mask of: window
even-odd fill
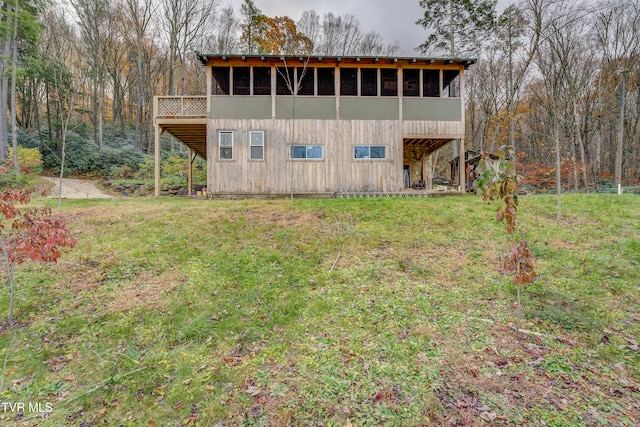
[[[317,68],[317,75],[318,87],[317,94],[321,96],[335,96],[335,68]]]
[[[271,95],[271,67],[253,67],[253,95]]]
[[[357,68],[340,68],[340,96],[357,96]]]
[[[250,67],[233,67],[233,95],[250,95]]]
[[[443,75],[443,97],[460,97],[460,83],[459,70],[444,70]]]
[[[397,78],[397,69],[381,69],[382,89],[381,96],[397,96],[398,91]]]
[[[354,159],[386,159],[386,146],[355,146],[354,151]]]
[[[264,160],[264,131],[250,131],[250,160]]]
[[[276,95],[292,95],[292,91],[294,82],[294,69],[287,67],[277,67],[276,86]],[[291,85],[291,87],[288,86]]]
[[[291,147],[291,159],[322,159],[322,146],[300,145],[295,145]]]
[[[299,84],[298,95],[307,95],[314,96],[314,69],[309,67],[306,68],[300,67],[297,70],[297,77]]]
[[[230,67],[212,67],[212,95],[229,95],[230,93],[229,89],[230,83]]]
[[[219,160],[233,160],[233,131],[219,131]]]
[[[378,96],[378,81],[377,77],[378,73],[378,70],[374,68],[361,68],[361,96]]]
[[[439,88],[439,80],[440,70],[429,70],[425,69],[423,72],[423,97],[440,97]]]
[[[402,75],[403,73],[403,96],[412,97],[419,97],[420,95],[419,79],[420,75],[420,70],[416,69],[404,69]]]

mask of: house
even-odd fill
[[[397,192],[423,185],[427,156],[446,145],[458,140],[460,153],[465,151],[464,71],[476,59],[458,58],[279,56],[198,54],[198,58],[206,68],[207,95],[203,97],[155,97],[156,155],[156,195],[159,191],[159,139],[162,132],[170,133],[189,148],[190,159],[200,156],[207,161],[207,187],[210,195],[270,195],[274,194],[329,195],[339,192]],[[463,174],[458,180],[459,191],[464,192],[466,179]]]

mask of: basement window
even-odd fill
[[[374,68],[361,68],[361,96],[378,96],[378,70]]]
[[[323,153],[322,146],[308,145],[295,145],[291,147],[291,159],[323,159]]]
[[[357,68],[340,68],[340,96],[357,96]]]
[[[233,160],[233,131],[219,131],[219,160]]]
[[[229,95],[230,93],[229,89],[230,85],[230,67],[212,67],[212,95]]]
[[[233,67],[233,95],[250,95],[250,67]]]
[[[459,70],[444,70],[443,75],[443,97],[460,97],[460,75]]]
[[[423,97],[440,97],[439,88],[439,80],[440,70],[425,69],[423,72]]]
[[[381,69],[382,91],[381,96],[397,96],[398,92],[397,69]]]
[[[403,96],[410,97],[420,97],[420,89],[419,85],[420,77],[420,70],[416,69],[404,69],[402,73],[403,77]]]
[[[321,96],[335,96],[335,68],[317,68],[317,94]]]
[[[354,159],[386,159],[386,146],[354,146]]]
[[[264,160],[264,131],[250,131],[250,160]]]
[[[253,67],[253,95],[271,95],[271,67]]]

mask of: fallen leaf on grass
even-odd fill
[[[555,403],[559,410],[566,411],[568,408],[568,403],[567,399],[564,399],[564,398],[557,401]]]
[[[492,422],[497,418],[497,414],[494,412],[482,412],[479,417],[488,422]]]
[[[249,385],[251,386],[248,386],[246,392],[252,396],[254,397],[260,394],[261,393],[261,389],[258,387],[253,385]]]

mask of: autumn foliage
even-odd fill
[[[484,153],[476,171],[478,177],[474,183],[476,190],[482,193],[484,202],[498,201],[496,216],[497,222],[504,222],[508,233],[513,241],[517,242],[516,235],[518,200],[518,189],[522,178],[516,174],[514,160],[516,159],[513,147],[504,145],[500,150],[499,160],[492,160],[488,153]],[[520,329],[521,310],[520,299],[520,286],[526,286],[533,282],[537,276],[534,266],[534,257],[524,236],[511,249],[509,253],[502,259],[502,271],[513,275],[513,281],[516,286],[518,301],[518,310],[517,329]]]
[[[13,274],[15,267],[27,261],[48,262],[56,262],[61,255],[61,248],[66,247],[70,248],[75,246],[76,240],[67,229],[65,223],[61,217],[53,215],[50,208],[46,207],[21,209],[18,205],[27,205],[31,199],[31,192],[25,188],[18,190],[6,190],[0,196],[0,246],[2,250],[3,266],[7,272],[10,286],[11,299],[9,311],[9,320],[13,321],[13,309],[14,291]]]

